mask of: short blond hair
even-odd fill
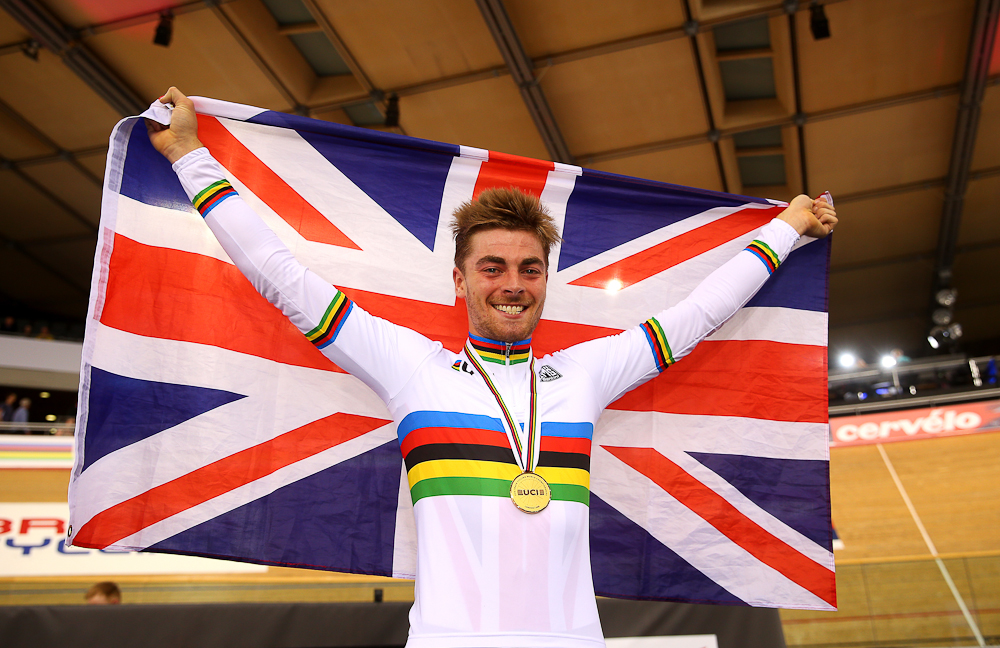
[[[553,218],[536,197],[513,187],[497,187],[482,191],[477,198],[462,205],[454,212],[454,218],[451,228],[456,243],[455,266],[461,270],[471,247],[471,235],[478,231],[492,229],[520,230],[533,233],[538,239],[544,250],[546,265],[551,247],[561,240]]]

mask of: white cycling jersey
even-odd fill
[[[590,446],[594,427],[605,406],[684,356],[747,302],[791,249],[799,236],[788,224],[774,219],[750,246],[711,275],[683,301],[624,333],[587,342],[532,360],[530,339],[510,345],[469,335],[483,367],[522,428],[527,420],[532,365],[536,376],[539,429],[537,473],[549,482],[553,501],[539,514],[518,511],[509,498],[510,481],[520,473],[504,426],[500,406],[463,350],[457,354],[416,332],[368,314],[338,290],[302,266],[224,179],[224,171],[204,149],[195,150],[173,165],[185,189],[232,260],[264,297],[278,307],[328,358],[363,381],[381,397],[395,420],[414,507],[418,555],[414,605],[410,614],[409,648],[488,647],[591,647],[604,645],[591,576],[588,523]]]

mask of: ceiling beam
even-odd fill
[[[560,131],[557,123],[534,72],[534,64],[524,50],[501,0],[477,0],[477,4],[498,48],[530,114],[552,160],[573,165],[574,159]]]
[[[81,295],[88,296],[90,292],[90,285],[82,286],[78,284],[71,278],[59,270],[50,265],[43,259],[26,248],[21,244],[0,234],[0,248],[4,248],[13,250],[27,258],[52,275]]]
[[[715,124],[702,60],[697,38],[700,28],[699,23],[692,18],[689,0],[683,0],[682,5],[687,19],[683,29],[688,36],[694,61],[706,119],[709,129],[707,137],[712,146],[717,166],[717,170],[723,192],[729,192],[729,187],[720,145],[719,146],[720,133]]]
[[[1000,16],[1000,0],[978,0],[976,4],[964,76],[961,83],[960,102],[956,123],[940,227],[936,263],[930,303],[931,312],[936,306],[935,294],[939,290],[950,287],[960,225],[981,109],[981,105],[988,78],[989,67]]]
[[[80,41],[74,30],[64,24],[50,11],[39,2],[32,0],[0,0],[0,7],[5,10],[42,45],[60,57],[65,65],[69,68],[122,116],[137,115],[146,108],[147,103],[115,73]]]
[[[98,227],[77,211],[60,197],[54,193],[44,184],[36,180],[5,158],[0,155],[0,169],[9,170],[31,186],[70,215],[73,219],[77,221],[93,234],[98,233]]]

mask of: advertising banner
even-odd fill
[[[904,410],[831,418],[831,447],[840,447],[969,434],[1000,430],[1000,400],[985,401],[950,405],[940,407]]]
[[[181,555],[126,552],[112,552],[66,546],[66,533],[69,516],[68,503],[0,503],[0,577],[93,575],[108,576],[131,574],[263,573],[267,570],[265,566]]]

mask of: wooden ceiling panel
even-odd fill
[[[963,307],[961,299],[956,306],[955,313],[955,320],[963,326],[963,341],[970,342],[984,340],[995,340],[997,336],[997,323],[1000,319],[1000,304],[994,303],[975,306]]]
[[[1000,83],[986,88],[981,106],[981,111],[971,169],[976,170],[987,168],[1000,167]],[[1000,43],[996,46],[1000,49]]]
[[[708,128],[690,43],[685,40],[677,40],[554,66],[542,77],[542,87],[569,148],[578,157],[620,148],[707,132]]]
[[[90,284],[93,268],[97,239],[96,235],[90,238],[77,240],[27,246],[30,251],[40,258],[44,259],[48,264],[79,285],[86,286]]]
[[[103,180],[105,174],[105,170],[107,158],[107,150],[97,152],[86,155],[77,155],[77,161],[91,172],[95,176]]]
[[[90,234],[90,230],[13,171],[0,171],[0,196],[3,196],[3,203],[0,207],[0,232],[3,236],[17,241],[21,241],[44,237]]]
[[[134,91],[151,102],[173,85],[189,95],[202,95],[233,102],[285,111],[292,107],[263,73],[215,15],[208,12],[194,12],[174,17],[173,39],[169,48],[152,44],[154,23],[146,23],[87,38],[84,43],[117,72]]]
[[[1000,274],[997,267],[997,258],[1000,253],[1000,245],[993,247],[964,251],[956,256],[953,271],[953,285],[958,291],[958,304],[963,302],[971,304],[984,303],[1000,303],[1000,283],[997,279]]]
[[[6,250],[0,257],[0,293],[20,302],[32,308],[51,313],[73,317],[85,317],[87,304],[86,291],[75,288],[54,276],[51,272],[16,250]]]
[[[65,160],[50,163],[26,166],[21,171],[46,187],[56,196],[67,204],[72,205],[79,214],[90,221],[95,227],[99,224],[102,192],[101,187]]]
[[[420,2],[405,0],[375,0],[363,3],[354,3],[319,0],[319,5],[361,67],[376,86],[385,89],[394,89],[426,81],[504,65],[503,59],[475,3],[464,0],[431,0]]]
[[[799,11],[796,16],[803,109],[808,113],[956,83],[962,79],[969,35],[971,31],[973,0],[881,0],[877,2],[852,1],[827,4],[824,8],[829,21],[831,38],[815,41],[810,32],[810,11]]]
[[[997,198],[1000,194],[1000,175],[994,175],[969,182],[965,199],[958,241],[959,245],[965,245],[1000,240],[1000,220],[997,216]]]
[[[5,111],[0,108],[0,157],[16,160],[31,157],[52,154],[55,150],[21,127],[20,123]]]
[[[508,0],[504,5],[515,27],[522,44],[529,56],[536,58],[659,31],[676,28],[684,24],[685,16],[680,2],[656,0],[617,0],[613,2],[598,2],[582,3],[575,0],[552,0],[542,3],[531,0]]]
[[[849,115],[833,119],[810,122],[805,125],[805,137],[810,186],[819,191],[828,190],[834,193],[853,193],[925,180],[944,178],[947,174],[958,101],[957,95],[938,98]]]
[[[870,365],[876,364],[881,356],[895,348],[901,348],[910,357],[919,357],[927,354],[930,350],[926,341],[929,324],[927,316],[922,313],[898,318],[864,322],[853,325],[830,326],[829,348],[832,357],[848,351],[863,359]],[[855,317],[860,317],[862,313],[855,313]]]
[[[921,312],[926,308],[930,290],[933,265],[931,261],[916,260],[885,265],[878,267],[831,273],[829,286],[830,304],[830,326],[840,326],[865,321],[873,321],[906,317]]]
[[[72,150],[106,144],[112,128],[121,116],[80,79],[54,54],[42,48],[37,62],[23,56],[0,56],[0,98],[62,148]]]
[[[401,125],[410,133],[427,139],[470,146],[541,159],[549,159],[545,146],[526,108],[518,90],[509,75],[431,92],[400,97]]]
[[[838,202],[835,194],[834,200],[840,220],[833,243],[831,265],[835,268],[842,265],[868,262],[876,259],[934,251],[937,244],[940,216],[943,204],[943,186],[866,199]]]
[[[26,30],[6,12],[0,12],[0,45],[5,45],[18,42],[22,42],[28,39],[30,36]],[[12,56],[18,54],[7,54],[7,56]]]
[[[713,146],[708,143],[667,150],[600,162],[588,166],[594,169],[692,187],[720,191],[722,187]]]

